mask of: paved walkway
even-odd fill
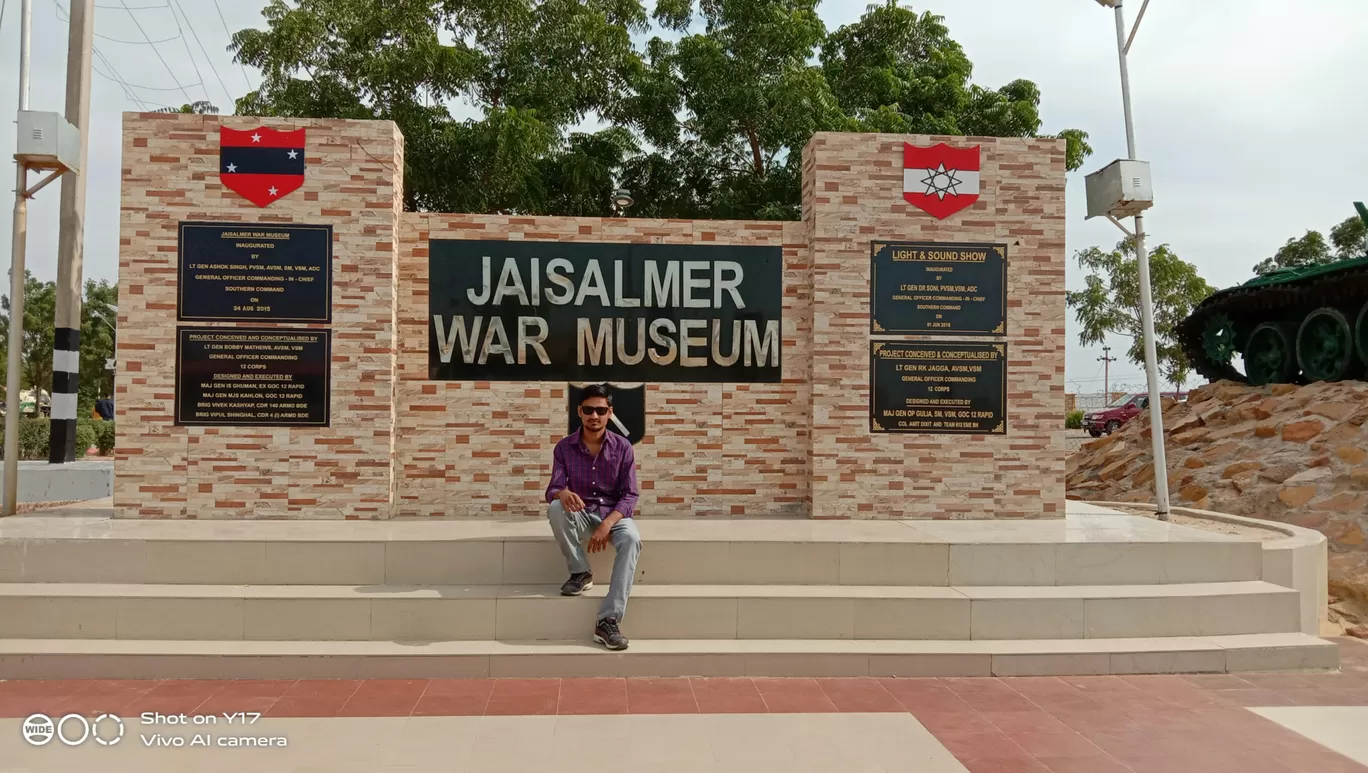
[[[0,771],[220,771],[352,773],[386,771],[700,773],[1141,773],[1368,773],[1368,643],[1341,639],[1342,673],[1043,678],[876,679],[575,679],[292,681],[149,681],[77,680],[0,682]],[[96,743],[31,745],[21,738],[22,719],[34,713],[120,716],[125,736],[113,747]],[[212,724],[142,724],[143,713],[216,719]],[[94,723],[93,734],[107,741],[119,732],[114,719]],[[80,737],[84,723],[68,719],[61,731],[68,738]],[[246,737],[279,745],[262,748],[229,748]]]

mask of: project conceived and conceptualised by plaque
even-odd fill
[[[1006,335],[1007,246],[996,244],[909,242],[873,242],[871,248],[871,333],[881,334]]]
[[[206,328],[178,327],[175,384],[175,424],[195,426],[329,426],[331,335],[328,330],[293,330],[277,328]]]
[[[178,278],[177,319],[184,321],[255,321],[327,323],[331,321],[331,283],[332,225],[286,225],[249,223],[180,222],[178,238]]]
[[[906,342],[873,341],[871,345],[870,430],[874,433],[973,434],[1006,434],[1006,343]]]

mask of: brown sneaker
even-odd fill
[[[561,587],[560,591],[563,596],[578,596],[587,590],[592,589],[593,585],[592,573],[588,572],[574,573],[570,577]]]
[[[619,629],[617,620],[613,618],[606,618],[597,622],[593,636],[593,640],[611,650],[623,650],[627,649],[629,642]]]

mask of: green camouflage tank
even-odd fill
[[[1177,328],[1178,341],[1196,371],[1210,380],[1231,379],[1261,385],[1276,383],[1303,383],[1363,378],[1368,371],[1368,256],[1321,265],[1278,270],[1208,296]],[[1354,204],[1361,218],[1368,224],[1368,209],[1361,203]],[[1244,372],[1235,367],[1236,354],[1243,355]]]

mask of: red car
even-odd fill
[[[1142,411],[1149,408],[1149,397],[1139,392],[1121,397],[1102,409],[1085,413],[1083,420],[1083,426],[1093,438],[1100,437],[1103,433],[1111,434]]]

